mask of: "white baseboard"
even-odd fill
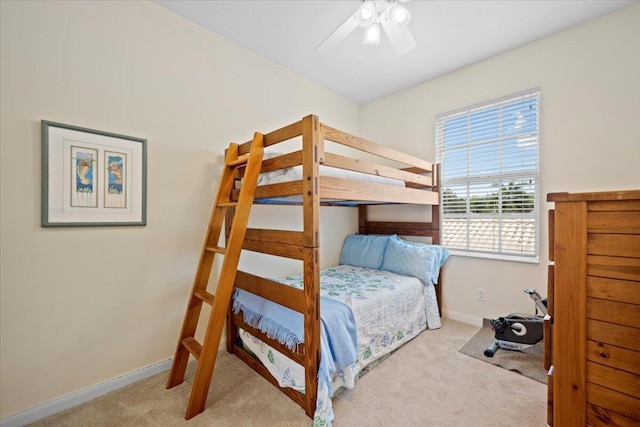
[[[19,427],[39,420],[48,416],[81,404],[110,392],[169,369],[171,365],[171,359],[169,359],[118,377],[52,401],[10,416],[0,420],[0,427]]]
[[[483,318],[467,314],[449,310],[445,308],[442,313],[444,318],[446,318],[477,326],[481,327],[483,324]]]

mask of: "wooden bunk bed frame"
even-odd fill
[[[302,196],[303,216],[303,231],[247,229],[242,249],[303,261],[304,290],[300,290],[253,274],[237,271],[234,286],[304,314],[304,342],[294,351],[244,322],[242,312],[234,314],[230,307],[227,317],[227,351],[237,356],[302,407],[312,419],[316,409],[317,377],[320,360],[320,302],[319,233],[321,205],[353,205],[359,208],[359,234],[393,234],[430,237],[433,244],[440,244],[439,219],[439,177],[437,165],[349,134],[322,124],[316,116],[310,115],[297,122],[264,135],[264,148],[302,136],[302,150],[263,160],[261,173],[302,165],[302,180],[256,187],[255,200],[293,196]],[[292,389],[280,387],[277,381],[262,364],[241,346],[237,328],[243,329],[304,367],[305,371],[305,394]],[[432,222],[377,222],[368,220],[367,205],[361,202],[372,204],[387,204],[394,203],[432,205]],[[320,177],[319,165],[328,166],[403,180],[407,186],[403,187],[328,177]],[[327,152],[323,149],[325,139],[373,155],[402,163],[408,167],[394,168]],[[250,141],[238,146],[238,155],[247,155],[252,147]],[[441,307],[442,274],[436,288],[438,306]],[[227,209],[225,224],[231,224],[235,209]],[[228,239],[228,225],[225,233]]]

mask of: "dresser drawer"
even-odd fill
[[[640,281],[640,259],[636,258],[608,256],[594,255],[587,255],[587,274],[590,276],[625,280],[636,281]]]
[[[619,347],[590,339],[587,342],[587,359],[590,361],[638,375],[640,375],[640,352]]]
[[[626,395],[633,396],[640,396],[640,376],[635,374],[611,367],[589,361],[587,364],[587,382],[595,384]],[[640,401],[637,402],[640,406]]]
[[[555,211],[552,209],[548,211],[548,229],[549,251],[549,257],[548,255],[550,261],[554,261],[555,256],[554,253],[555,252],[554,235],[555,220],[554,219]]]
[[[601,342],[633,351],[640,352],[640,329],[591,319],[587,319],[587,338],[597,342]]]
[[[548,314],[543,321],[543,329],[544,349],[543,362],[544,368],[548,370],[551,366],[553,362],[552,355],[552,326],[551,328],[552,319]]]
[[[553,397],[553,373],[554,369],[552,365],[548,370],[548,374],[547,385],[548,383],[547,392],[547,422],[548,426],[553,426],[553,404],[554,406]]]
[[[638,427],[638,421],[628,418],[613,411],[602,408],[592,404],[587,404],[587,416],[586,418],[588,426],[606,426],[629,427]]]
[[[607,234],[589,233],[587,251],[591,255],[599,255],[615,257],[619,257],[640,258],[640,235],[614,234]]]
[[[608,205],[609,211],[603,210],[605,206],[594,203],[589,204],[588,223],[588,233],[595,233],[631,234],[640,235],[640,215],[637,213],[640,212],[640,203],[636,203],[635,207],[631,203],[612,205]]]
[[[548,268],[547,309],[547,314],[543,321],[544,357],[543,361],[545,370],[549,370],[553,362],[552,357],[552,342],[554,306],[554,266],[549,264]]]
[[[601,422],[593,425],[606,425],[637,426],[640,421],[640,399],[629,395],[625,394],[591,383],[587,383],[587,404],[603,409],[608,412],[617,414],[624,423],[618,424],[611,424],[613,423],[604,424]]]
[[[622,302],[632,304],[640,305],[640,282],[627,280],[612,279],[603,277],[587,276],[587,297],[592,298],[596,298],[604,300]]]
[[[591,319],[600,320],[611,323],[636,328],[640,328],[640,305],[625,303],[626,302],[611,301],[594,298],[587,298],[587,317]],[[640,287],[637,289],[640,291]]]

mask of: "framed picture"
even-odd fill
[[[146,226],[146,140],[142,139],[42,120],[42,202],[41,227],[118,226]]]

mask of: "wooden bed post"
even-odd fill
[[[431,221],[432,227],[432,243],[434,244],[441,245],[440,232],[440,204],[442,203],[441,194],[442,193],[440,175],[440,164],[434,164],[432,176],[433,182],[433,191],[437,192],[439,196],[439,203],[436,205],[432,205],[432,217]],[[442,318],[442,301],[443,279],[442,269],[439,275],[436,295],[440,315]]]
[[[360,205],[358,206],[359,228],[358,233],[361,234],[368,234],[367,231],[367,205]]]
[[[233,321],[231,321],[233,314],[233,304],[229,304],[226,325],[226,347],[228,352],[232,354],[234,353],[234,347],[238,339],[238,329]],[[225,245],[228,241],[231,230],[231,226],[235,213],[235,207],[228,207],[225,213]],[[228,149],[225,149],[225,157],[226,157]]]
[[[440,245],[440,204],[442,202],[441,199],[439,205],[432,205],[432,217],[431,221],[432,225],[432,243]],[[440,184],[440,164],[434,164],[433,175],[433,191],[436,192],[440,195],[441,191]]]
[[[232,354],[234,353],[234,348],[237,343],[238,339],[238,329],[235,323],[232,319],[233,317],[233,304],[229,304],[227,316],[226,327],[226,347],[228,352]],[[228,240],[231,229],[231,225],[235,214],[235,208],[231,207],[227,208],[225,216],[225,244]]]
[[[320,291],[319,258],[319,209],[320,205],[319,190],[319,163],[323,155],[323,137],[317,116],[311,115],[302,119],[303,150],[303,190],[304,248],[303,270],[304,280],[304,333],[306,366],[305,379],[305,392],[306,414],[312,418],[315,412],[317,395],[317,377],[320,360]]]

